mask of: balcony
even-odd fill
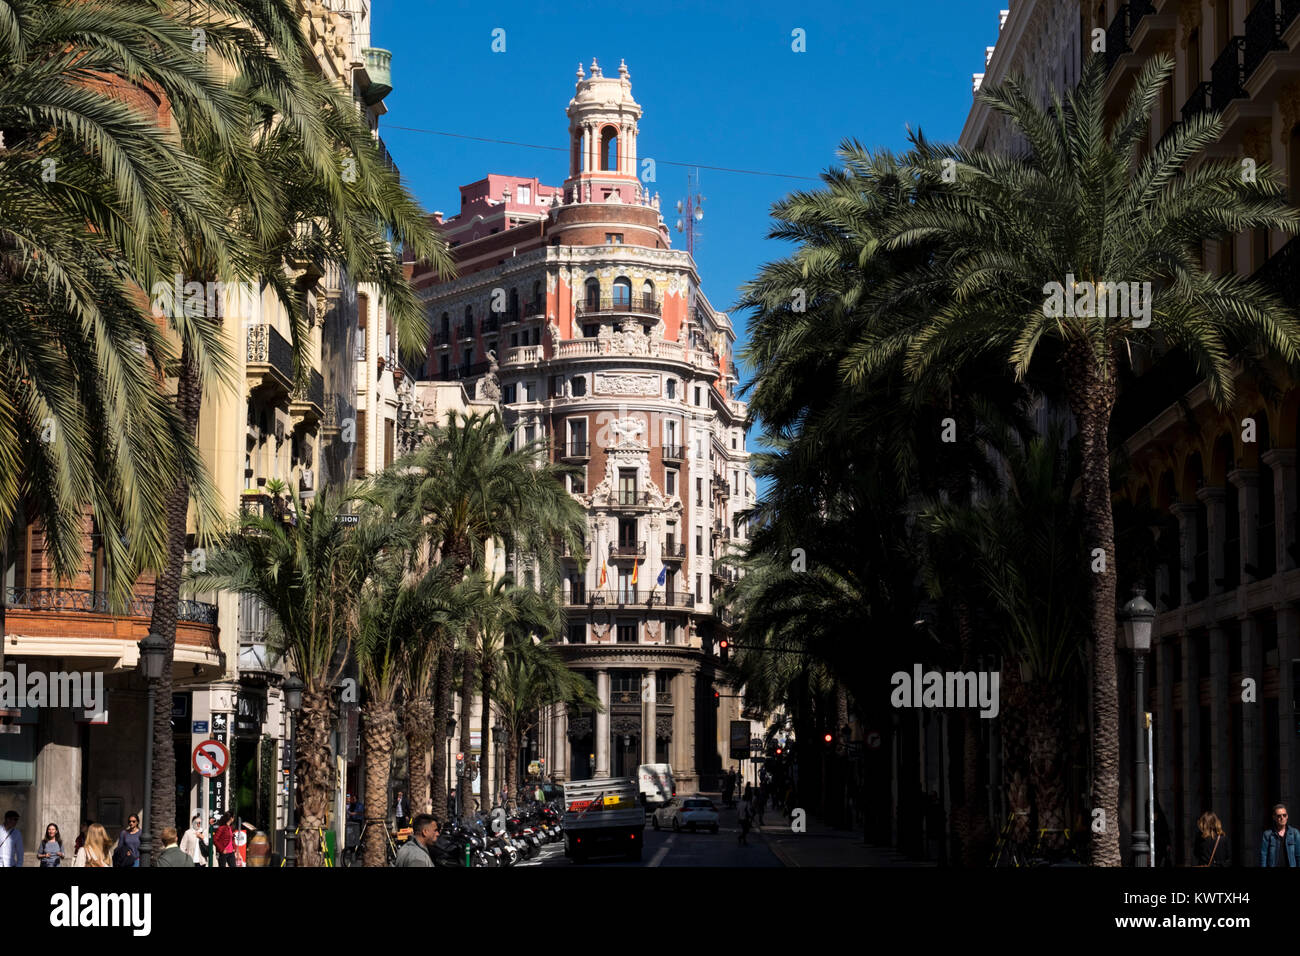
[[[291,412],[295,415],[318,422],[323,414],[324,404],[324,391],[323,378],[318,371],[311,369],[307,380],[298,384],[291,397]]]
[[[292,349],[289,342],[272,326],[266,323],[259,323],[248,327],[246,357],[246,377],[254,389],[266,387],[289,396],[294,384]]]
[[[434,345],[443,346],[447,345],[452,339],[452,332],[450,328],[439,330],[434,332],[432,339]]]
[[[713,489],[715,493],[724,499],[729,499],[731,495],[731,488],[726,480],[715,476],[712,480]]]
[[[650,497],[648,492],[620,492],[611,505],[614,510],[637,511],[648,509],[650,505]]]
[[[391,68],[392,52],[377,48],[367,48],[362,51],[366,62],[366,70],[370,78],[370,85],[364,92],[363,99],[368,106],[372,106],[385,98],[393,90],[392,83]]]
[[[1198,115],[1213,110],[1212,97],[1212,84],[1208,82],[1202,82],[1195,89],[1181,109],[1182,122],[1187,122]]]
[[[694,606],[694,596],[685,592],[666,592],[658,588],[642,586],[635,588],[593,591],[587,592],[587,607],[629,607],[634,606],[657,607],[690,608]]]
[[[1245,66],[1246,36],[1232,36],[1211,68],[1211,108],[1217,112],[1222,112],[1232,100],[1246,96],[1244,88],[1247,74]]]
[[[665,462],[674,462],[681,463],[684,459],[684,449],[682,445],[663,445],[662,457]]]
[[[459,324],[455,329],[455,338],[459,340],[469,340],[473,338],[474,332],[472,322]]]
[[[1148,0],[1135,0],[1120,6],[1106,31],[1106,68],[1109,73],[1120,57],[1129,52],[1133,52],[1130,42],[1141,18],[1146,15],[1155,13],[1154,5]]]
[[[1284,51],[1288,48],[1282,37],[1285,27],[1283,13],[1278,12],[1274,0],[1259,0],[1245,18],[1245,53],[1244,60],[1245,78],[1250,78],[1268,53],[1275,51]],[[1296,1],[1292,15],[1300,11],[1300,0]]]
[[[400,180],[401,173],[386,146],[382,138],[376,137],[377,145],[381,160],[388,169]]]
[[[1300,0],[1281,0],[1281,32],[1285,32],[1293,23],[1300,14]]]
[[[579,304],[576,310],[577,317],[605,314],[634,314],[660,316],[662,311],[662,300],[652,296],[633,295],[629,296],[611,296],[591,297]]]
[[[566,460],[583,461],[589,460],[590,456],[590,446],[588,442],[584,441],[575,441],[570,443],[562,448],[562,458]]]
[[[1300,307],[1300,236],[1291,239],[1276,252],[1253,274],[1252,279],[1272,289],[1292,308]]]
[[[509,316],[508,310],[506,313],[491,313],[483,319],[481,331],[485,333],[499,331],[502,319],[502,316]],[[507,318],[506,321],[511,321]]]
[[[662,560],[666,562],[669,561],[681,562],[685,560],[686,554],[686,548],[684,543],[678,544],[669,542],[662,545]]]
[[[503,366],[531,364],[539,363],[543,359],[542,346],[537,345],[509,348],[500,364]]]
[[[573,558],[580,555],[587,558],[591,558],[592,549],[591,542],[587,541],[582,543],[576,550],[567,543],[561,544],[561,556],[567,558]]]
[[[610,542],[609,547],[609,557],[617,559],[645,558],[646,554],[646,545],[644,541],[632,543],[618,543]]]
[[[490,362],[479,362],[471,364],[451,367],[445,372],[440,372],[433,376],[433,380],[450,381],[473,377],[484,374],[490,370]]]
[[[526,318],[540,317],[545,315],[546,307],[546,299],[539,299],[526,302],[523,307],[523,316]],[[507,321],[511,322],[519,320],[517,315]]]

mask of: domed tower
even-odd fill
[[[555,209],[555,225],[548,232],[554,242],[569,245],[607,244],[610,235],[618,235],[618,244],[668,248],[668,232],[659,215],[657,195],[652,200],[638,178],[637,134],[642,108],[632,97],[629,71],[621,61],[617,78],[605,77],[597,61],[593,58],[590,77],[579,63],[575,93],[568,106],[570,149],[570,170],[563,187],[563,205]],[[598,203],[603,209],[583,208]],[[611,205],[626,207],[620,210],[610,210]]]

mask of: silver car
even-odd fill
[[[709,798],[696,796],[676,797],[663,806],[655,810],[652,816],[652,824],[655,830],[660,830],[665,826],[670,826],[674,831],[706,829],[717,834],[719,827],[719,818],[717,809]]]

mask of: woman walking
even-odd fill
[[[139,858],[142,833],[139,822],[139,817],[133,814],[128,819],[128,826],[120,832],[117,846],[113,853],[112,864],[116,867],[139,867]]]
[[[1202,867],[1230,867],[1231,852],[1228,840],[1218,817],[1212,812],[1207,811],[1200,816],[1197,821],[1198,834],[1193,843],[1193,866]]]
[[[112,843],[104,827],[97,823],[92,823],[87,829],[83,846],[77,850],[73,863],[74,867],[111,867]]]
[[[59,867],[65,856],[61,837],[57,824],[49,823],[45,835],[38,848],[38,859],[40,867]]]
[[[233,813],[227,812],[218,820],[218,828],[213,838],[213,843],[219,858],[219,866],[224,867],[236,867],[233,830],[230,824],[234,818]]]

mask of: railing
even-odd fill
[[[588,298],[579,304],[576,310],[577,316],[607,313],[633,313],[659,316],[662,310],[662,300],[651,296],[632,295],[624,297],[606,296]]]
[[[670,560],[683,561],[686,555],[686,548],[684,543],[680,544],[671,544],[665,543],[662,547],[662,558],[666,561]]]
[[[724,498],[730,498],[731,494],[730,487],[725,479],[714,477],[712,481],[715,490]]]
[[[449,327],[448,329],[435,331],[433,337],[433,343],[436,345],[446,345],[452,340],[452,332]]]
[[[1211,67],[1211,101],[1213,110],[1222,112],[1232,100],[1247,95],[1244,88],[1247,75],[1245,65],[1246,37],[1238,35],[1230,38],[1219,56]]]
[[[355,346],[354,353],[354,357],[355,361],[360,362],[366,361],[367,353],[367,344],[364,330],[360,330]]]
[[[685,592],[669,592],[656,588],[639,587],[625,590],[599,590],[587,592],[587,606],[620,606],[643,605],[649,607],[674,607],[689,608],[695,606],[694,596]]]
[[[501,365],[529,364],[540,362],[543,357],[541,345],[523,346],[511,348],[507,350]]]
[[[1244,63],[1245,75],[1248,80],[1269,52],[1288,49],[1281,37],[1284,29],[1282,15],[1277,11],[1275,0],[1259,0],[1245,18],[1245,54]],[[1296,7],[1300,11],[1300,3]]]
[[[1281,5],[1281,22],[1280,31],[1284,32],[1291,26],[1293,22],[1300,13],[1300,0],[1282,0]]]
[[[1261,265],[1251,278],[1273,289],[1292,309],[1300,305],[1300,236],[1290,240]]]
[[[590,447],[588,442],[583,441],[581,442],[570,442],[565,449],[563,457],[568,458],[590,458]]]
[[[546,301],[543,299],[527,301],[523,307],[523,317],[530,318],[540,316],[545,314]],[[518,317],[516,317],[506,321],[516,321]]]
[[[240,514],[272,519],[274,517],[273,510],[273,500],[269,494],[243,494],[240,499]]]
[[[388,168],[400,179],[400,171],[393,159],[382,138],[377,138],[377,145],[381,159]]]
[[[612,542],[608,545],[610,557],[645,557],[646,553],[646,543],[643,541],[631,544],[620,544]]]
[[[254,364],[269,365],[291,382],[293,379],[293,366],[292,349],[289,343],[273,326],[265,322],[249,326],[247,338],[247,361],[250,365]]]
[[[455,337],[458,339],[469,339],[473,337],[473,327],[472,323],[463,323],[457,326],[455,330]]]
[[[613,338],[603,340],[590,338],[566,340],[560,342],[556,351],[556,358],[565,358],[607,355],[621,355],[628,354],[616,345]],[[646,342],[648,357],[661,358],[684,362],[690,361],[687,351],[681,343],[649,338]]]
[[[434,376],[434,380],[449,381],[457,379],[472,377],[486,373],[490,368],[490,362],[480,362],[467,365],[462,365],[448,368],[446,372],[439,372]]]
[[[612,505],[612,507],[620,509],[637,509],[649,507],[650,503],[650,497],[648,492],[624,492],[620,491]]]
[[[575,557],[575,549],[566,543],[561,546],[561,552],[563,557]],[[586,557],[590,557],[592,549],[590,540],[582,544],[578,552]]]
[[[1107,73],[1111,70],[1121,56],[1132,51],[1128,42],[1131,35],[1130,18],[1130,5],[1126,3],[1120,6],[1105,32],[1106,47],[1105,58]]]
[[[1202,82],[1195,89],[1181,109],[1182,122],[1187,122],[1199,114],[1213,110],[1212,97],[1212,84],[1208,82]]]
[[[483,332],[498,332],[501,321],[500,315],[496,313],[489,313],[483,320],[481,330]]]
[[[675,461],[680,462],[683,460],[684,450],[682,445],[663,445],[662,458],[667,461]]]
[[[299,384],[295,389],[292,397],[294,402],[306,402],[322,409],[324,405],[324,389],[323,378],[319,372],[313,369],[310,373],[308,381]]]
[[[11,588],[6,590],[6,609],[17,610],[84,613],[114,615],[107,592],[58,588]],[[218,613],[216,605],[190,600],[180,600],[178,604],[177,620],[216,627]],[[154,609],[154,596],[132,595],[125,608],[125,617],[151,617]]]

